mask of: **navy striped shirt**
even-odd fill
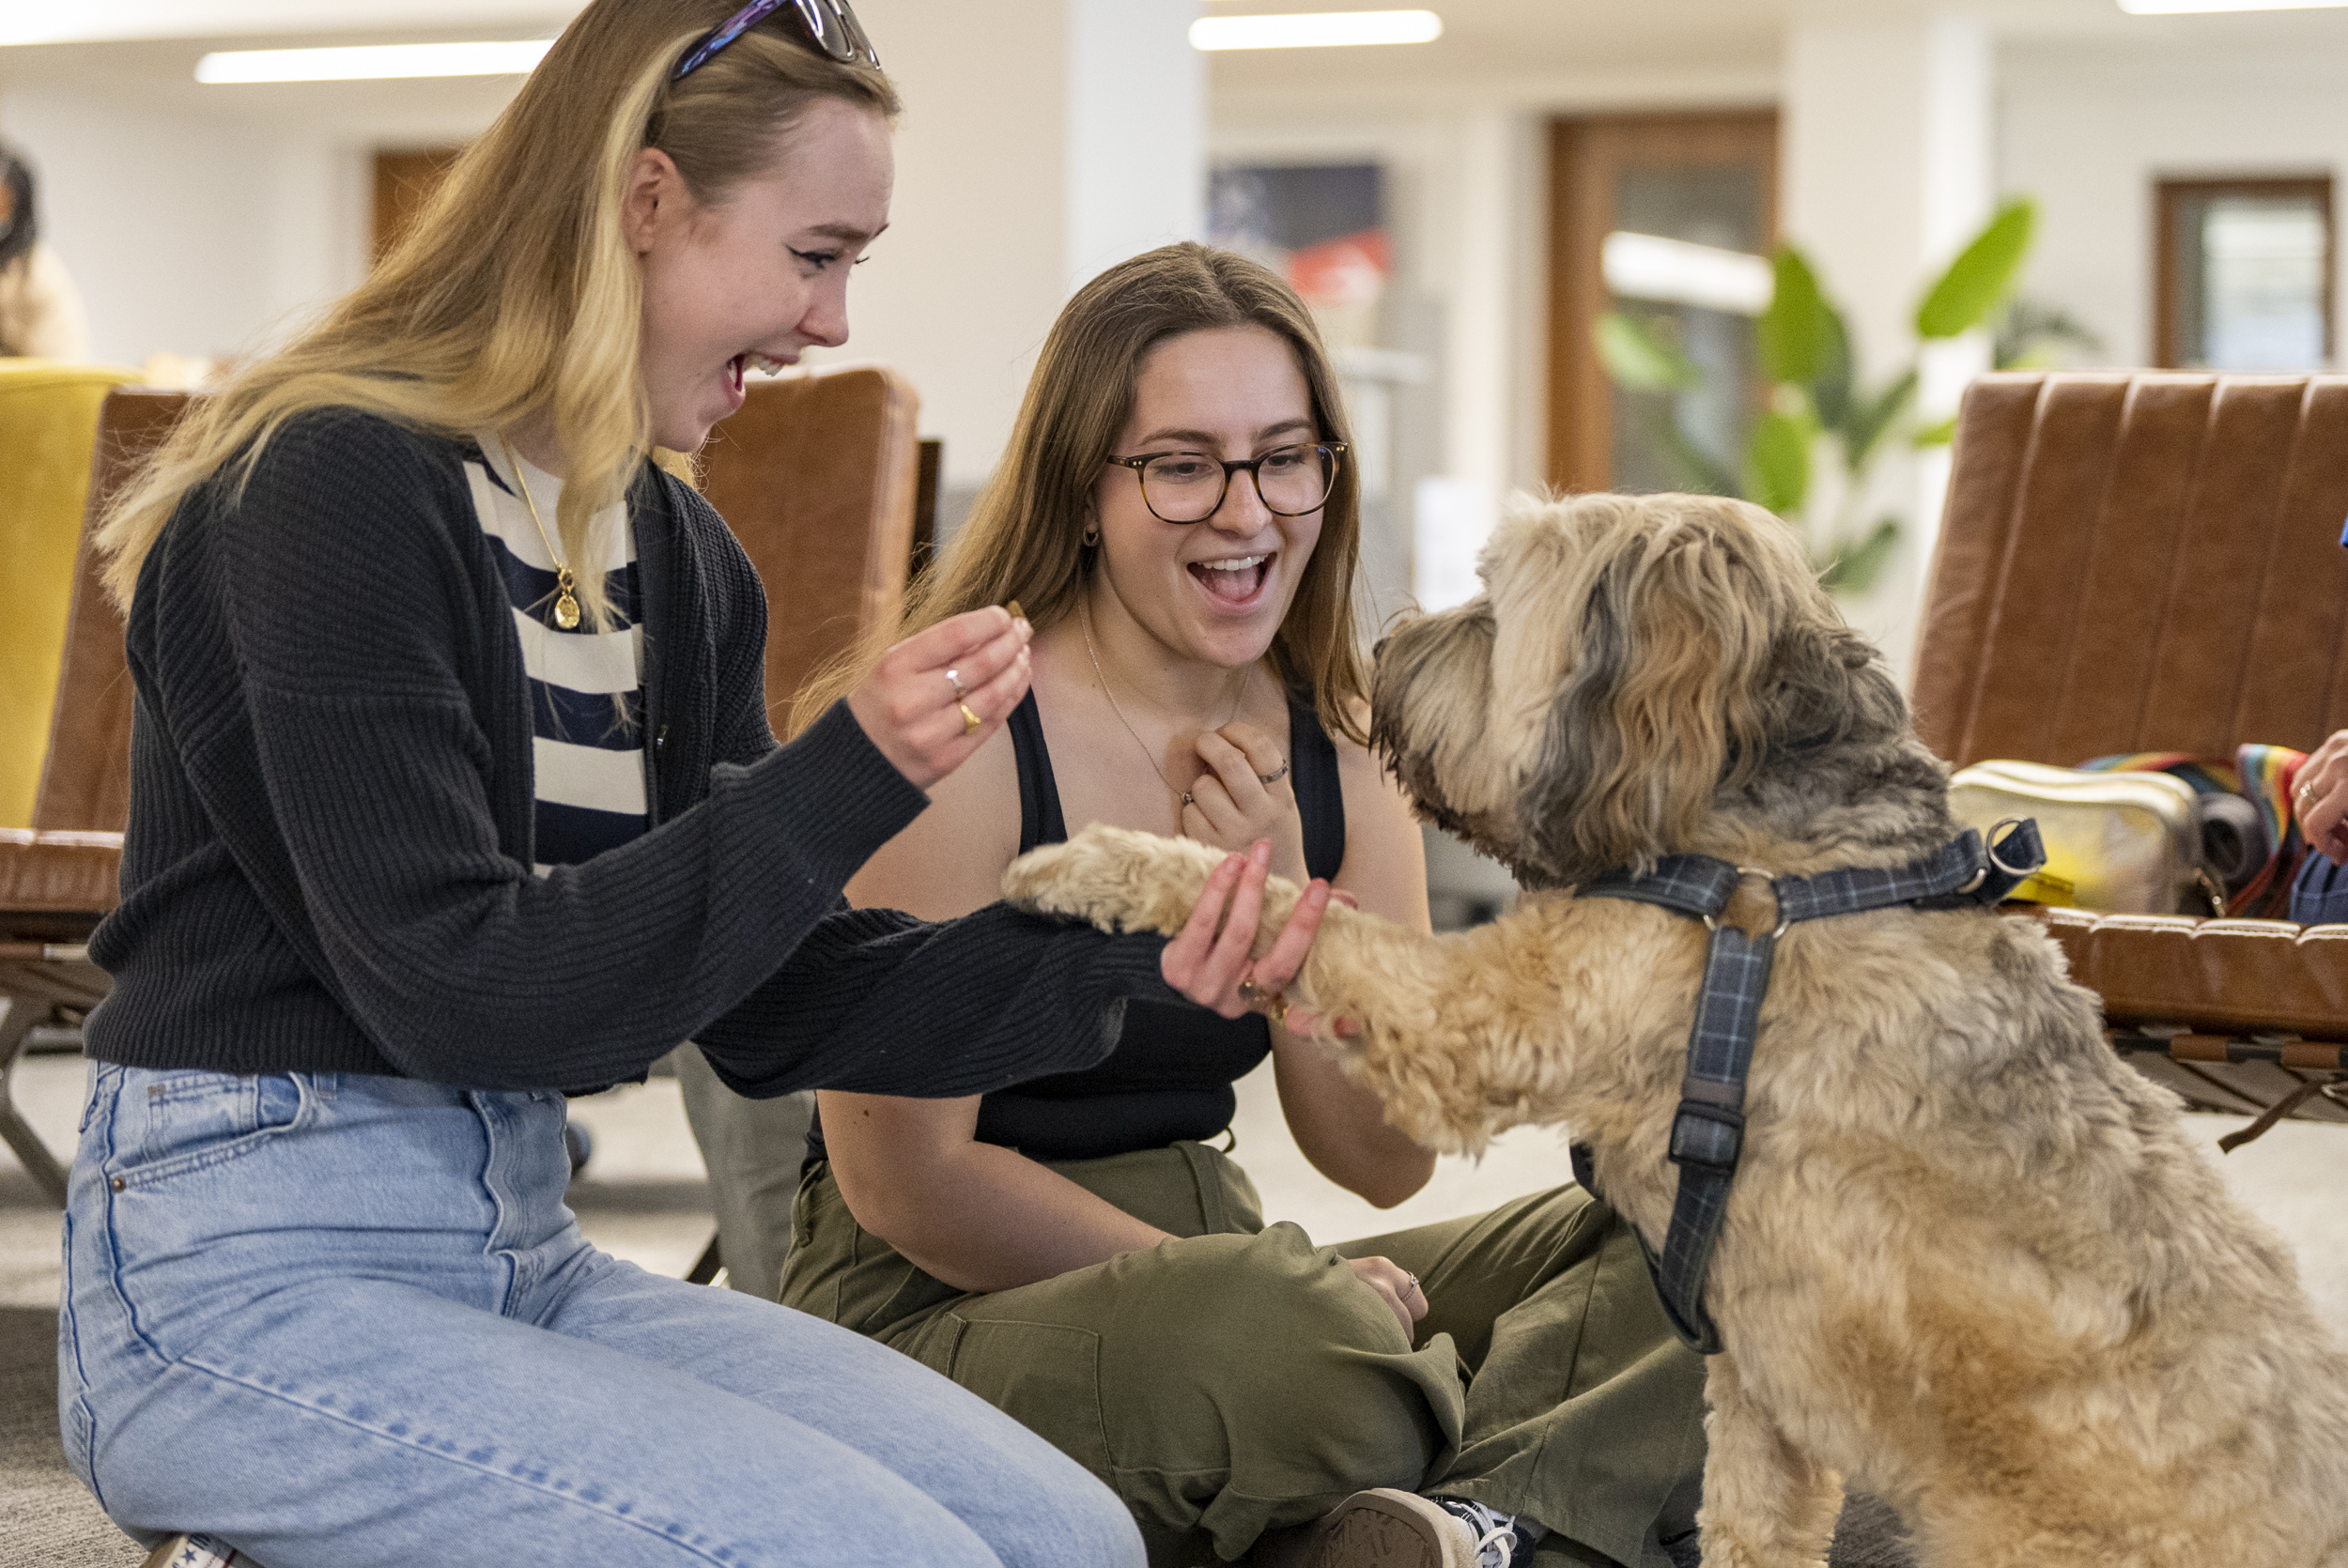
[[[582,623],[566,632],[553,623],[558,580],[552,559],[508,466],[508,449],[493,438],[481,441],[482,461],[465,465],[474,507],[492,546],[513,611],[528,681],[533,737],[534,870],[542,876],[557,866],[577,864],[645,833],[648,808],[641,729],[642,676],[641,613],[633,536],[624,504],[597,515],[592,533],[614,619],[600,632]],[[561,481],[515,455],[548,534],[553,534]],[[573,562],[575,576],[584,576],[587,563]]]

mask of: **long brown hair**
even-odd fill
[[[1016,597],[1039,632],[1075,612],[1089,567],[1082,536],[1099,476],[1133,412],[1141,361],[1160,342],[1195,331],[1246,326],[1267,328],[1288,343],[1306,381],[1321,440],[1350,440],[1335,374],[1306,305],[1276,273],[1240,255],[1184,241],[1114,265],[1078,290],[1063,309],[1043,346],[1005,453],[941,561],[911,589],[900,625],[882,629],[812,676],[793,703],[791,728],[802,729],[859,682],[888,644],[957,614]],[[1367,700],[1367,672],[1356,639],[1355,599],[1359,537],[1359,485],[1351,454],[1339,464],[1317,543],[1269,653],[1281,681],[1310,694],[1325,730],[1364,741],[1356,710]]]
[[[127,608],[144,559],[185,493],[236,458],[243,474],[287,419],[317,407],[350,406],[442,435],[504,427],[547,409],[567,465],[556,525],[570,559],[598,560],[591,520],[618,499],[652,442],[640,367],[641,271],[622,233],[622,207],[634,159],[648,146],[668,153],[696,201],[720,205],[741,182],[773,166],[799,118],[819,100],[838,99],[889,117],[900,108],[893,87],[880,72],[840,65],[797,39],[786,16],[744,35],[680,83],[671,73],[683,53],[734,10],[738,0],[595,0],[566,28],[491,128],[468,149],[397,248],[319,321],[193,409],[134,485],[113,507],[100,533],[108,592]],[[592,625],[606,619],[603,575],[587,572],[577,587]],[[664,465],[685,472],[681,454],[660,453]]]

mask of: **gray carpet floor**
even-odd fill
[[[69,1470],[59,1439],[56,1416],[55,1313],[44,1307],[0,1307],[0,1520],[7,1521],[5,1537],[0,1539],[0,1562],[36,1568],[137,1568],[146,1553],[108,1521]]]

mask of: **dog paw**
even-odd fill
[[[1081,919],[1109,931],[1153,931],[1171,936],[1181,930],[1224,854],[1202,843],[1094,824],[1064,843],[1042,847],[1017,859],[1007,869],[1001,885],[1005,899],[1026,912]]]

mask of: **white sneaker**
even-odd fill
[[[1520,1558],[1515,1517],[1459,1499],[1433,1499],[1390,1487],[1356,1493],[1282,1547],[1277,1561],[1302,1568],[1529,1568]]]
[[[1486,1505],[1463,1499],[1444,1498],[1435,1499],[1437,1505],[1465,1524],[1475,1539],[1474,1562],[1476,1568],[1513,1568],[1520,1544],[1525,1545],[1529,1559],[1530,1544],[1547,1531],[1537,1526],[1527,1530],[1531,1522],[1492,1509]]]
[[[254,1568],[251,1560],[240,1555],[236,1549],[207,1535],[182,1533],[162,1542],[147,1557],[143,1568],[232,1568],[240,1564],[245,1568]]]

